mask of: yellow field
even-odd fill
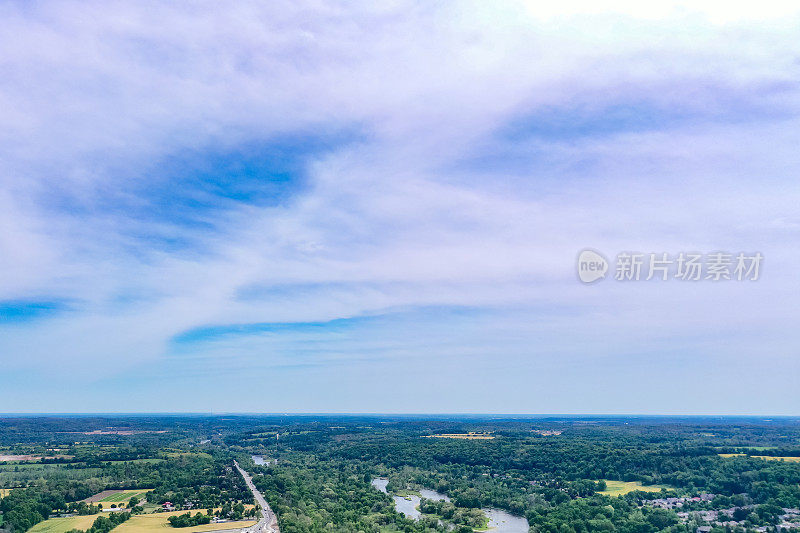
[[[27,533],[64,533],[73,529],[88,530],[99,515],[86,515],[63,518],[50,518],[33,526]]]
[[[477,440],[490,440],[495,438],[494,436],[484,433],[468,432],[470,433],[458,434],[447,434],[427,435],[424,437],[431,438],[447,438],[454,439]]]
[[[754,455],[749,457],[762,459],[767,460],[777,461],[794,462],[800,462],[800,457],[791,457],[769,456],[758,456]],[[724,458],[735,457],[743,457],[748,455],[743,453],[733,453],[729,454],[718,454],[719,456]]]
[[[153,489],[133,489],[129,490],[126,490],[123,492],[113,494],[106,497],[100,500],[100,502],[107,503],[115,503],[119,504],[122,503],[127,504],[131,497],[135,496],[141,499],[144,494],[152,490]],[[104,505],[105,508],[109,506]]]
[[[206,532],[230,529],[236,529],[249,527],[255,524],[255,520],[234,521],[219,523],[213,523],[185,528],[178,530],[171,527],[167,521],[169,516],[180,515],[189,512],[193,515],[200,511],[175,511],[162,513],[135,515],[114,529],[114,533],[167,533],[170,531],[181,531],[186,533],[195,532]]]
[[[658,492],[663,488],[670,488],[662,485],[655,485],[643,486],[639,481],[629,482],[609,480],[605,480],[607,489],[598,493],[609,496],[618,496],[626,494],[633,491]]]
[[[0,489],[0,497],[4,497],[8,495],[13,489]]]

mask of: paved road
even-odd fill
[[[248,528],[240,529],[241,533],[280,533],[277,518],[264,498],[252,482],[252,477],[239,466],[238,462],[234,461],[236,467],[244,479],[248,487],[254,495],[256,501],[261,507],[262,518],[255,525]]]

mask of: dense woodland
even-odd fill
[[[98,512],[80,500],[106,489],[148,487],[147,502],[159,505],[168,501],[180,508],[206,509],[223,506],[228,512],[254,500],[232,466],[233,458],[254,475],[254,481],[278,516],[283,533],[427,531],[469,531],[486,525],[482,508],[500,508],[527,520],[531,531],[560,533],[604,531],[693,533],[701,526],[713,531],[775,531],[800,525],[787,511],[800,507],[800,461],[800,424],[797,420],[631,418],[627,419],[575,418],[484,419],[473,417],[443,419],[396,417],[193,417],[80,418],[0,418],[0,453],[50,457],[34,461],[0,463],[0,488],[19,487],[0,500],[3,528],[17,532],[24,531],[55,514]],[[391,495],[413,494],[423,488],[449,495],[450,502],[421,500],[419,521],[396,512]],[[633,491],[619,496],[604,494],[605,480],[637,482],[643,487],[663,487],[660,492]],[[486,432],[492,439],[430,438],[435,435]],[[173,527],[195,526],[196,512],[173,522]],[[388,479],[388,495],[377,490],[370,482],[377,477]],[[659,508],[665,498],[682,498],[680,508]],[[256,465],[250,457],[255,454],[269,458],[269,465]]]

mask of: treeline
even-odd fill
[[[714,443],[720,433],[724,443],[754,442],[775,444],[798,432],[796,426],[779,426],[781,435],[775,428],[717,426],[703,427],[679,425],[614,425],[585,428],[569,428],[560,435],[543,436],[526,431],[504,429],[495,434],[497,438],[485,441],[420,438],[424,424],[398,425],[369,431],[327,430],[316,425],[313,431],[299,431],[251,450],[280,458],[277,467],[254,467],[265,475],[262,480],[287,531],[317,531],[326,524],[372,531],[377,527],[405,527],[386,506],[390,501],[371,509],[362,504],[380,496],[368,484],[371,475],[389,477],[389,490],[429,488],[450,495],[451,505],[424,503],[439,518],[484,507],[498,507],[526,517],[535,531],[578,533],[593,531],[617,531],[636,533],[693,531],[697,523],[680,524],[674,511],[642,506],[643,499],[709,492],[720,495],[713,505],[715,509],[747,494],[747,500],[763,509],[800,507],[800,464],[747,458],[719,458]],[[674,493],[633,493],[625,498],[609,498],[595,493],[604,489],[602,478],[674,486]],[[343,482],[336,467],[352,472],[349,486]],[[332,501],[352,514],[329,512]],[[425,518],[410,527],[437,528]],[[761,523],[757,512],[750,522]],[[240,442],[253,442],[249,435]],[[283,478],[291,472],[295,479]]]
[[[435,515],[444,519],[458,526],[463,525],[471,528],[485,528],[488,521],[485,515],[480,509],[474,508],[459,508],[454,503],[442,500],[434,500],[421,498],[419,509],[421,513]]]
[[[198,512],[193,516],[188,512],[184,514],[170,517],[169,516],[168,521],[172,527],[178,528],[189,527],[211,523],[211,516]]]
[[[79,514],[93,514],[99,511],[98,507],[81,501],[105,489],[154,487],[147,497],[153,503],[173,502],[178,508],[190,502],[199,508],[227,507],[231,509],[238,504],[253,503],[252,495],[239,474],[232,468],[230,456],[226,451],[212,451],[212,453],[190,453],[168,458],[158,463],[144,462],[129,462],[113,463],[103,466],[99,475],[90,479],[73,479],[74,473],[82,470],[66,470],[51,473],[52,477],[45,478],[37,477],[41,472],[37,469],[31,469],[27,488],[12,490],[7,497],[0,499],[0,506],[5,526],[17,532],[23,532],[57,512],[73,512]],[[22,470],[19,474],[25,474],[28,470]]]
[[[120,524],[126,521],[130,518],[130,513],[124,512],[112,512],[107,515],[100,516],[94,521],[92,525],[85,533],[107,533]],[[73,533],[83,533],[79,530],[72,530]]]
[[[475,441],[448,439],[397,438],[393,439],[362,439],[327,443],[320,446],[317,453],[324,453],[326,457],[368,461],[384,465],[393,470],[410,465],[428,471],[446,470],[453,465],[492,476],[513,475],[542,486],[576,491],[572,496],[586,495],[579,485],[582,480],[612,479],[673,486],[690,492],[705,491],[729,495],[746,492],[763,494],[765,485],[773,485],[772,493],[780,490],[776,485],[797,485],[800,481],[800,463],[769,461],[746,457],[722,458],[717,455],[701,455],[694,448],[682,449],[670,441],[669,434],[662,435],[661,441],[651,442],[623,434],[612,440],[595,440],[585,437],[571,439],[559,437],[530,439],[499,438],[489,441]]]
[[[197,508],[207,508],[220,507],[226,504],[253,503],[252,494],[246,486],[241,476],[232,466],[232,462],[228,454],[220,454],[209,457],[198,454],[184,455],[158,464],[144,477],[140,479],[140,483],[153,487],[153,491],[147,493],[147,500],[152,503],[162,504],[169,501],[179,508],[190,502]]]
[[[332,461],[319,460],[311,456],[282,457],[279,468],[256,467],[256,471],[265,474],[254,476],[254,483],[264,495],[279,518],[281,533],[363,532],[368,533],[399,531],[411,533],[443,532],[448,530],[434,517],[427,517],[417,522],[406,518],[396,512],[391,498],[370,485],[371,469],[368,465],[355,462],[338,460]]]
[[[18,532],[25,531],[34,525],[46,519],[56,510],[67,510],[67,504],[61,492],[39,488],[32,488],[23,490],[19,489],[13,490],[6,496],[0,500],[0,510],[3,514],[4,526]]]

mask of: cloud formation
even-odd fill
[[[602,11],[571,3],[544,13],[537,4],[397,3],[357,7],[344,3],[205,4],[6,2],[0,9],[3,56],[0,69],[0,306],[12,319],[0,321],[1,397],[7,411],[104,411],[101,400],[110,390],[127,395],[134,410],[555,412],[796,413],[799,336],[794,332],[799,233],[798,15],[767,4],[758,13],[721,9],[713,3],[647,11],[621,3]],[[607,283],[585,288],[575,281],[574,258],[586,245],[606,252],[761,251],[766,258],[763,279],[753,284]],[[731,383],[762,394],[758,401],[744,402]],[[586,402],[587,391],[631,390]],[[648,396],[632,406],[630,393]],[[204,389],[203,404],[190,399]]]

